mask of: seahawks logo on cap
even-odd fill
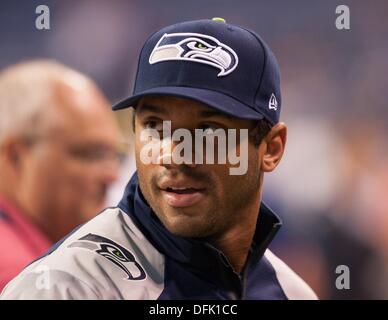
[[[68,246],[69,248],[74,247],[78,247],[94,251],[107,259],[113,263],[126,273],[127,280],[142,280],[146,278],[146,274],[143,268],[137,261],[133,254],[123,247],[116,243],[111,240],[101,236],[90,233],[77,241],[73,243]]]
[[[219,77],[228,75],[235,70],[238,64],[238,57],[235,51],[228,46],[222,43],[215,38],[207,35],[192,33],[175,33],[169,34],[165,33],[157,43],[150,55],[148,63],[153,64],[164,61],[179,60],[196,62],[212,66],[220,70],[217,76]]]

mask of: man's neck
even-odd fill
[[[7,188],[3,187],[0,183],[0,197],[4,203],[5,202],[8,205],[17,210],[24,213],[23,209],[19,207],[19,206],[14,196],[9,192],[8,192]]]
[[[221,236],[211,240],[211,244],[224,253],[236,273],[241,273],[247,261],[253,238],[255,233],[260,205],[261,200],[258,205],[250,209],[251,214],[247,215],[247,218],[235,225]]]

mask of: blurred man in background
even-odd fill
[[[116,179],[118,168],[118,143],[119,133],[106,99],[101,92],[91,80],[79,73],[55,62],[42,60],[23,63],[8,68],[0,73],[0,264],[0,290],[25,266],[48,249],[55,242],[78,225],[90,219],[103,208],[108,187]]]

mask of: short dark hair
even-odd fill
[[[132,109],[131,116],[131,120],[132,132],[135,133],[135,123],[136,109],[134,108],[130,108]]]
[[[255,147],[258,148],[263,139],[264,139],[271,130],[273,126],[268,120],[264,119],[258,121],[255,127],[249,134],[249,136]]]

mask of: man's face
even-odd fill
[[[142,130],[161,129],[163,121],[171,121],[171,131],[184,128],[193,133],[195,129],[212,130],[220,128],[224,130],[233,129],[245,129],[252,130],[256,122],[228,116],[202,104],[191,100],[172,97],[146,97],[141,100],[136,110],[135,124],[136,144],[136,158],[140,187],[145,198],[167,229],[174,234],[186,237],[211,237],[221,235],[237,224],[244,223],[248,218],[245,214],[247,207],[254,205],[259,206],[260,198],[260,186],[262,178],[260,167],[260,149],[255,147],[252,142],[248,142],[248,168],[246,173],[241,175],[231,175],[229,170],[232,166],[227,160],[225,164],[189,164],[153,164],[145,164],[141,156],[141,152],[148,142],[140,139]],[[161,151],[160,158],[164,159],[172,154],[166,148]],[[237,137],[237,154],[241,151],[240,141]],[[172,142],[172,150],[180,142]],[[164,146],[168,145],[169,141],[163,141]]]
[[[78,225],[85,222],[103,209],[108,187],[117,177],[118,166],[117,155],[118,132],[106,101],[99,93],[89,88],[78,91],[68,88],[60,88],[57,95],[57,104],[46,118],[50,121],[36,136],[32,136],[32,143],[23,159],[23,168],[21,174],[21,202],[25,208],[31,212],[47,234],[54,238],[65,234]]]

